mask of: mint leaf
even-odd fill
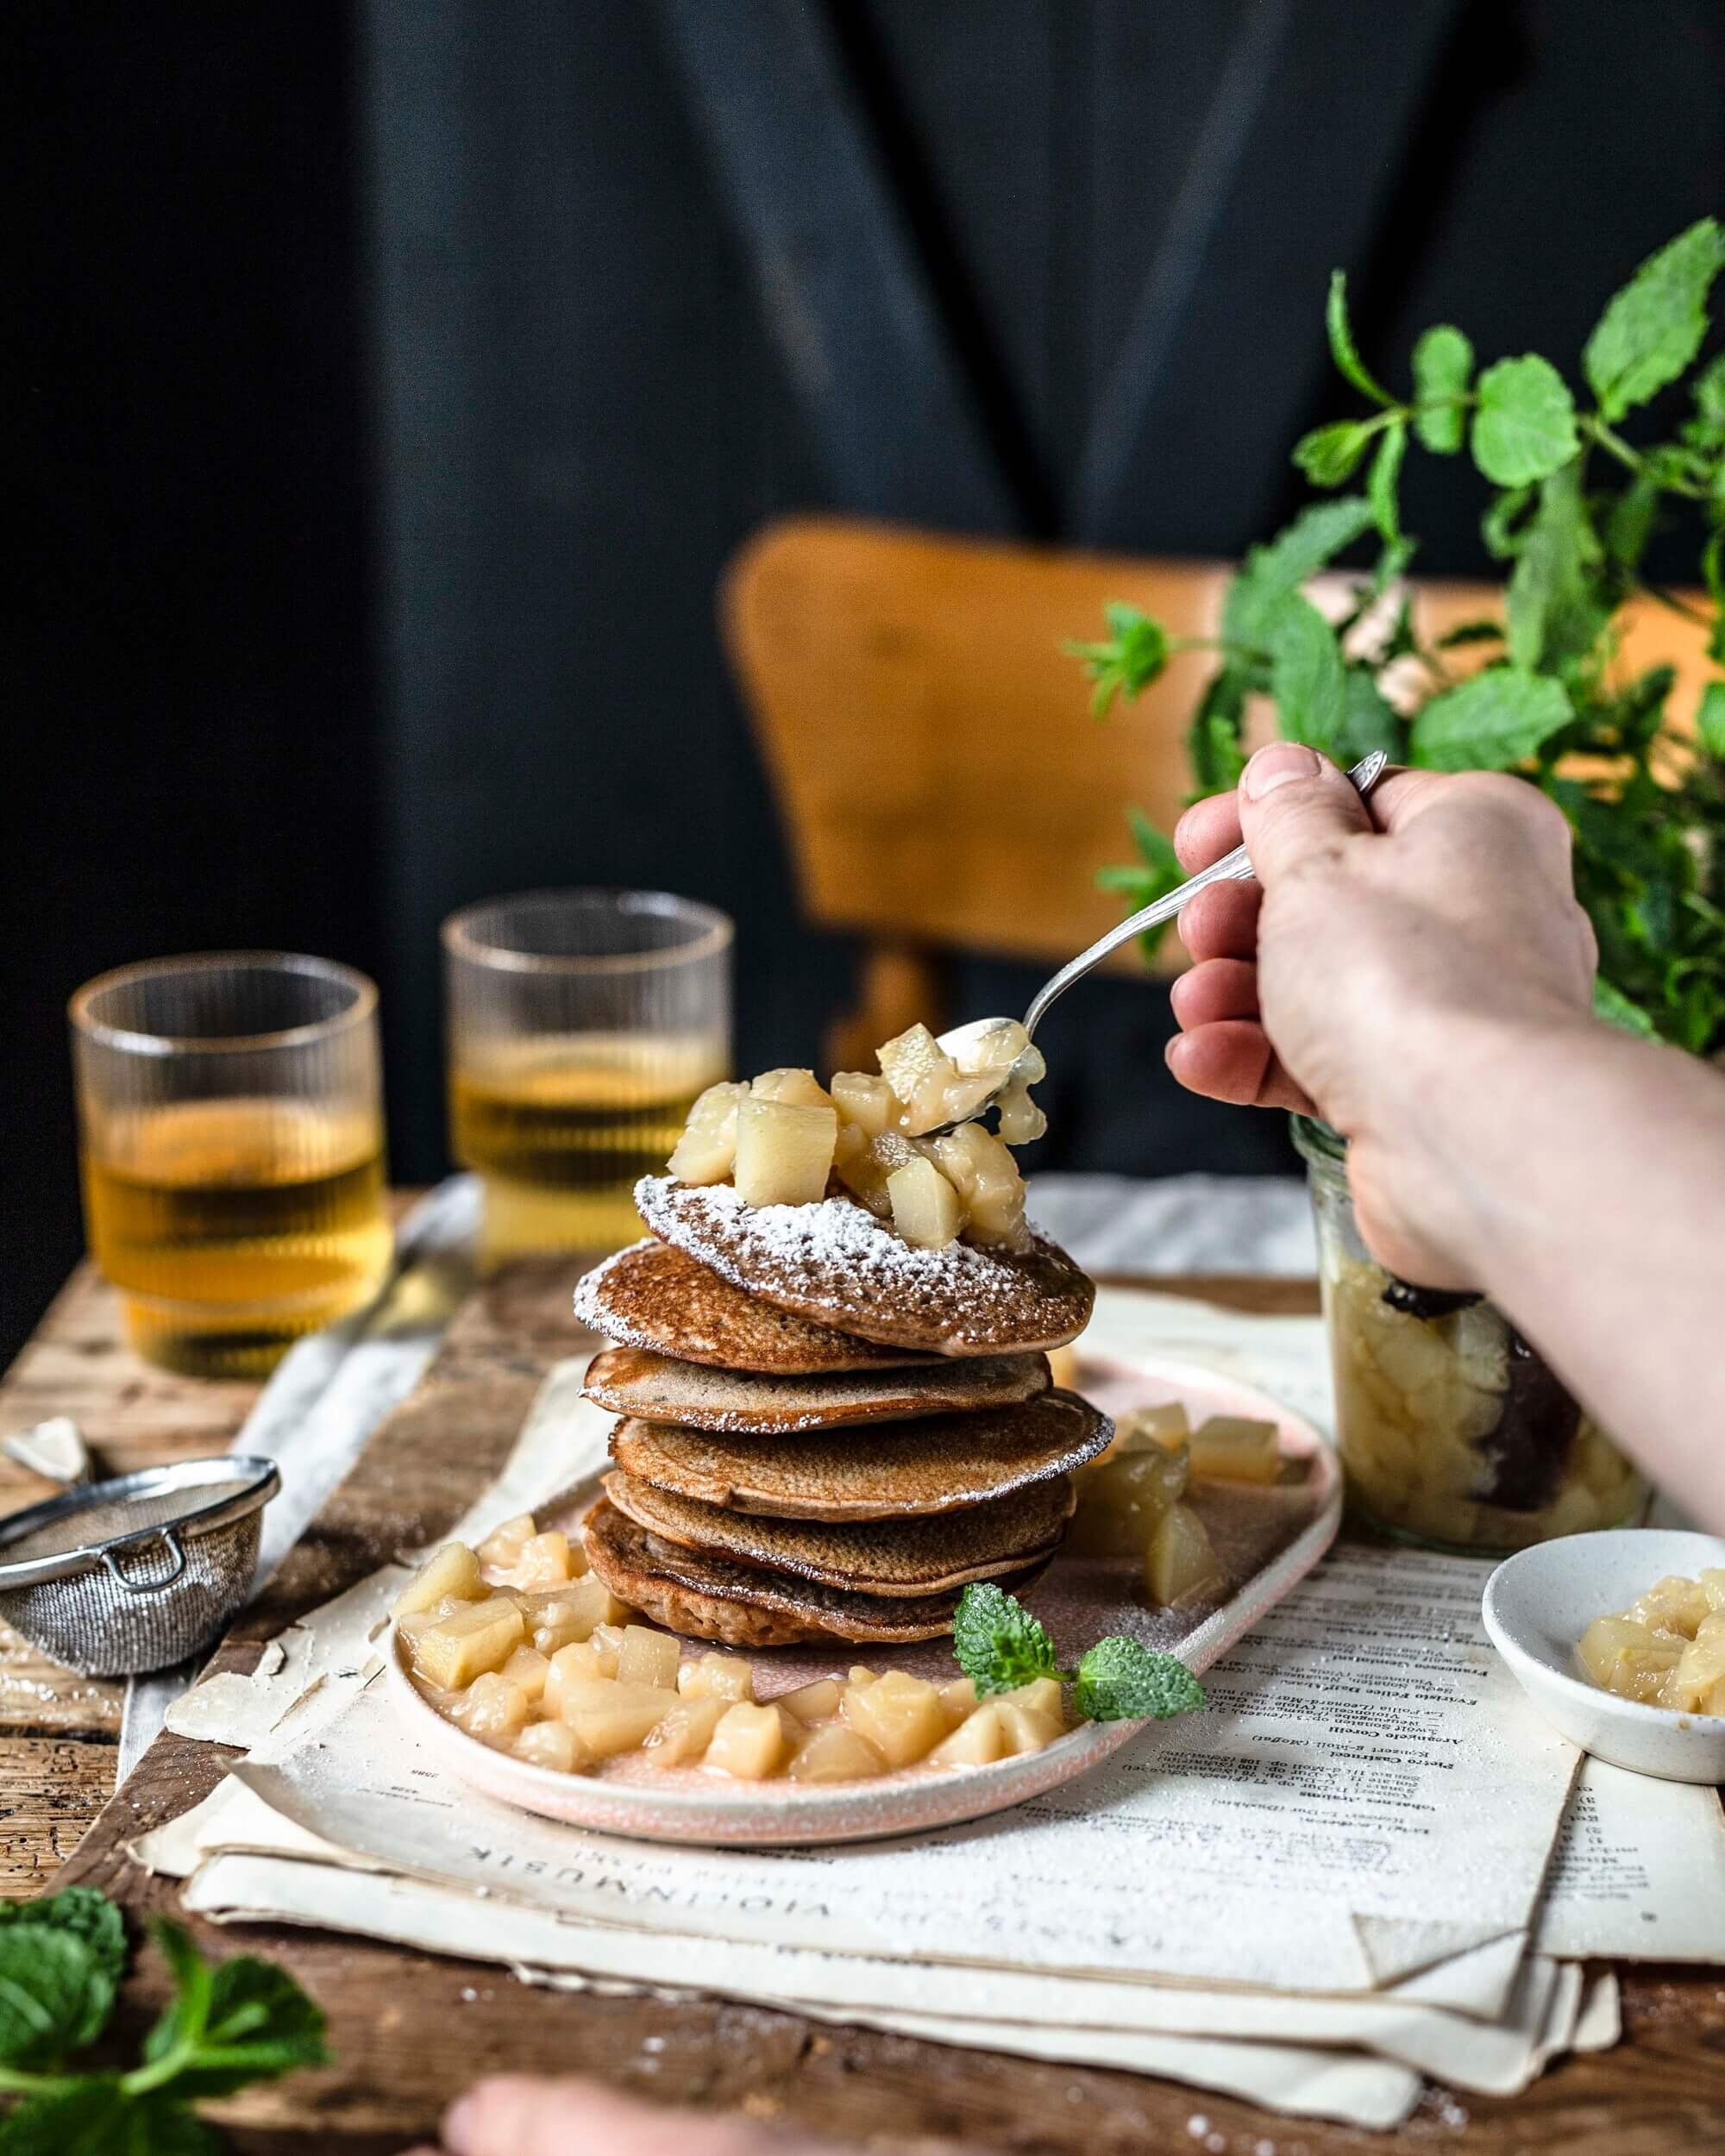
[[[1111,602],[1104,610],[1111,638],[1098,642],[1068,642],[1063,649],[1081,661],[1085,672],[1095,685],[1091,710],[1098,719],[1106,716],[1120,692],[1133,699],[1157,678],[1165,667],[1171,647],[1164,625],[1125,602]]]
[[[1334,630],[1317,609],[1302,597],[1288,598],[1270,624],[1270,683],[1283,735],[1332,754],[1343,717],[1345,689],[1343,663]]]
[[[1684,372],[1697,353],[1707,329],[1707,302],[1712,283],[1725,262],[1725,234],[1711,216],[1702,218],[1645,261],[1629,281],[1609,303],[1583,350],[1583,371],[1606,419],[1614,421],[1648,399]]]
[[[972,1679],[979,1696],[1010,1690],[1039,1677],[1059,1675],[1053,1644],[1044,1627],[1023,1605],[990,1582],[967,1584],[960,1598],[954,1620],[954,1653],[963,1672]]]
[[[1241,673],[1226,667],[1210,681],[1187,734],[1186,750],[1198,797],[1233,790],[1237,785],[1246,760],[1239,741],[1248,685]]]
[[[1506,769],[1528,757],[1574,717],[1569,699],[1559,682],[1509,665],[1488,668],[1461,685],[1431,699],[1413,721],[1409,759],[1417,767],[1440,770]]]
[[[1592,1007],[1596,1017],[1625,1031],[1640,1037],[1657,1038],[1657,1029],[1652,1018],[1643,1008],[1614,986],[1603,975],[1596,976],[1593,986]]]
[[[1440,400],[1458,399],[1465,393],[1475,359],[1471,342],[1460,329],[1445,323],[1429,328],[1416,342],[1411,360],[1417,409],[1412,423],[1422,447],[1439,454],[1454,454],[1461,448],[1465,436],[1466,413],[1462,403]]]
[[[1346,273],[1339,268],[1332,273],[1327,301],[1326,324],[1331,354],[1339,370],[1349,382],[1368,398],[1383,405],[1389,405],[1395,401],[1364,367],[1354,342],[1347,314]]]
[[[0,2063],[18,2069],[56,2065],[66,2053],[99,2034],[111,2008],[114,1985],[90,1946],[68,1930],[20,1921],[0,1930]]]
[[[1716,680],[1707,684],[1697,712],[1697,735],[1703,750],[1712,759],[1725,763],[1725,683]]]
[[[1201,1686],[1185,1665],[1174,1657],[1152,1651],[1124,1636],[1111,1636],[1095,1644],[1083,1657],[1077,1670],[1075,1700],[1079,1712],[1092,1721],[1108,1721],[1127,1719],[1167,1719],[1202,1706],[1207,1699]]]
[[[1530,354],[1501,360],[1480,375],[1471,439],[1474,461],[1484,475],[1499,486],[1515,487],[1544,479],[1578,453],[1579,445],[1571,394],[1555,368],[1540,355]]]
[[[1346,765],[1355,762],[1380,749],[1395,761],[1405,761],[1407,724],[1382,695],[1369,668],[1353,666],[1346,671],[1342,715],[1333,751],[1335,760]]]
[[[1226,642],[1251,652],[1264,649],[1265,624],[1291,592],[1372,527],[1375,520],[1370,504],[1361,497],[1351,496],[1310,505],[1270,542],[1251,548],[1224,601],[1222,630]]]
[[[1380,533],[1387,542],[1395,543],[1402,539],[1399,515],[1398,481],[1406,447],[1407,431],[1405,423],[1397,421],[1386,429],[1369,473],[1366,492]]]
[[[10,2112],[0,2124],[0,2156],[127,2156],[135,2149],[140,2156],[153,2156],[156,2144],[141,2142],[132,2132],[132,2104],[113,2076],[85,2077],[57,2093],[32,2097]],[[160,2144],[166,2156],[180,2156],[172,2139]]]
[[[223,2095],[256,2080],[274,2078],[292,2071],[326,2063],[325,2017],[320,2009],[284,1969],[259,1959],[240,1956],[217,1965],[211,1977],[207,2023],[188,2065],[172,2084],[176,2095],[203,2096]]]
[[[1536,498],[1535,488],[1529,486],[1509,489],[1499,495],[1483,514],[1480,528],[1482,540],[1489,554],[1497,560],[1513,559],[1521,550],[1527,528],[1522,520],[1525,512]]]
[[[1331,423],[1309,431],[1297,441],[1291,454],[1292,461],[1313,485],[1327,488],[1340,485],[1353,473],[1370,443],[1374,431],[1365,422]]]
[[[117,1906],[96,1889],[75,1886],[33,1902],[0,1903],[0,1924],[9,1921],[49,1926],[80,1939],[89,1946],[98,1968],[116,1985],[124,1973],[129,1951],[123,1920]]]
[[[1610,618],[1611,606],[1591,575],[1603,557],[1581,489],[1579,462],[1571,462],[1548,479],[1541,488],[1539,509],[1527,526],[1509,588],[1507,652],[1513,665],[1555,670],[1590,652]]]

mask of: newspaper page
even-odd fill
[[[765,1854],[624,1842],[542,1821],[477,1796],[420,1752],[377,1683],[286,1757],[237,1770],[269,1806],[306,1829],[385,1867],[499,1892],[587,1921],[844,1952],[1345,1994],[1368,1991],[1530,1925],[1578,1755],[1534,1714],[1482,1638],[1472,1565],[1418,1552],[1339,1551],[1211,1670],[1212,1706],[1201,1720],[1146,1730],[1113,1760],[1078,1782],[994,1818],[895,1843]]]

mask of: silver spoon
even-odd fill
[[[1021,1021],[1026,1035],[1032,1041],[1038,1025],[1055,1000],[1125,942],[1176,918],[1202,888],[1223,881],[1251,881],[1255,872],[1243,844],[1162,897],[1117,924],[1048,979],[1033,998]],[[1011,1021],[989,1017],[951,1029],[938,1037],[938,1046],[960,1067],[980,1050],[986,1036]],[[1023,1051],[964,1117],[913,1135],[932,1137],[944,1134],[993,1107],[1024,1060]],[[1376,750],[1359,761],[1346,774],[1362,798],[1370,794],[1389,761],[1384,752]]]

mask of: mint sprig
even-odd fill
[[[1418,768],[1513,771],[1546,792],[1572,826],[1576,888],[1599,943],[1601,1016],[1709,1057],[1725,1049],[1725,354],[1703,357],[1715,290],[1725,271],[1725,224],[1704,216],[1645,260],[1603,310],[1570,378],[1539,353],[1486,358],[1454,323],[1434,323],[1414,343],[1406,391],[1367,367],[1350,319],[1345,279],[1331,279],[1325,323],[1336,368],[1363,404],[1310,430],[1293,447],[1293,461],[1323,493],[1276,536],[1250,549],[1225,596],[1216,639],[1186,640],[1132,606],[1108,607],[1106,640],[1078,648],[1101,709],[1138,694],[1201,640],[1215,656],[1190,718],[1186,746],[1197,798],[1232,788],[1244,764],[1250,701],[1268,697],[1282,731],[1348,765],[1375,749]],[[1403,468],[1416,450],[1450,460],[1453,484],[1483,483],[1481,540],[1509,573],[1501,621],[1466,624],[1432,641],[1421,636],[1408,608],[1383,605],[1415,552],[1401,519]],[[1691,727],[1666,712],[1675,678],[1667,666],[1628,672],[1621,611],[1629,600],[1666,607],[1702,624],[1716,667]],[[1163,836],[1133,812],[1137,861],[1099,877],[1132,911],[1169,889]],[[1301,587],[1371,534],[1377,542],[1339,618],[1314,611]],[[1704,605],[1669,591],[1645,567],[1656,536],[1681,531],[1691,545]],[[1646,408],[1666,393],[1680,406],[1665,419]]]
[[[128,1954],[123,1923],[117,1907],[93,1889],[72,1888],[38,1902],[0,1906],[0,2094],[22,2098],[0,2122],[0,2156],[210,2156],[220,2144],[190,2107],[193,2102],[325,2061],[323,2015],[283,1970],[251,1956],[210,1965],[181,1926],[157,1919],[150,1930],[174,1977],[174,1996],[143,2042],[141,2063],[128,2072],[78,2073],[67,2062],[105,2032]]]
[[[1155,1651],[1122,1635],[1109,1636],[1092,1645],[1073,1671],[1061,1670],[1052,1639],[1040,1621],[1017,1600],[990,1582],[967,1585],[957,1608],[954,1627],[954,1655],[981,1698],[1015,1689],[1043,1677],[1074,1686],[1076,1710],[1089,1720],[1167,1719],[1205,1704],[1205,1693],[1195,1677],[1176,1658]]]

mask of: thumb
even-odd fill
[[[1258,880],[1265,888],[1311,857],[1335,851],[1346,839],[1374,829],[1365,804],[1343,771],[1317,751],[1299,743],[1276,742],[1256,752],[1245,768],[1239,790],[1242,835]]]

